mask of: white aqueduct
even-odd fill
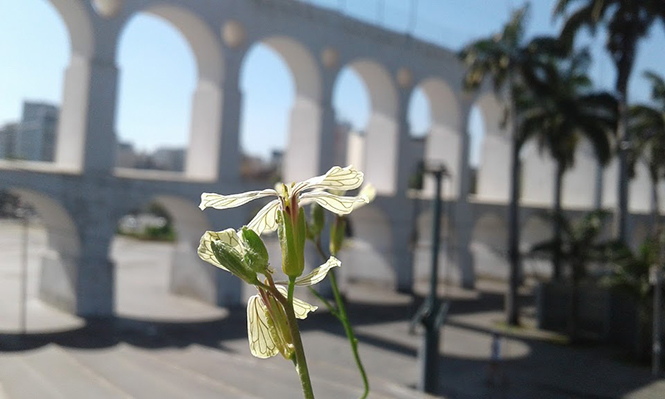
[[[333,87],[340,69],[348,65],[364,80],[371,102],[371,114],[366,131],[364,161],[366,176],[377,188],[377,200],[351,216],[357,244],[345,257],[354,263],[352,272],[362,276],[365,266],[374,263],[397,289],[408,290],[423,270],[413,264],[427,264],[430,215],[426,210],[414,221],[413,203],[406,195],[408,180],[419,157],[445,163],[452,176],[446,189],[449,240],[442,251],[462,285],[473,286],[478,264],[505,267],[500,253],[505,246],[506,206],[508,197],[509,139],[499,125],[501,109],[490,89],[473,96],[463,92],[461,85],[463,68],[452,51],[345,17],[338,13],[292,0],[50,0],[65,22],[71,43],[71,56],[65,75],[55,160],[53,164],[0,163],[0,186],[19,194],[37,208],[47,228],[49,250],[43,255],[40,298],[80,316],[108,316],[114,313],[114,266],[108,257],[118,219],[129,211],[156,200],[172,213],[179,238],[171,265],[171,291],[223,306],[240,303],[240,281],[201,262],[195,254],[199,239],[205,229],[239,226],[249,219],[250,206],[224,212],[201,212],[197,207],[201,191],[233,193],[255,188],[240,180],[239,122],[242,103],[238,80],[243,60],[252,44],[261,42],[280,54],[292,72],[296,88],[283,174],[287,182],[324,173],[333,163],[335,116],[331,101]],[[183,173],[171,174],[115,168],[115,111],[118,85],[117,50],[119,36],[130,18],[140,12],[160,16],[180,31],[190,45],[198,66],[198,82],[193,95],[187,162]],[[548,227],[539,215],[552,205],[553,165],[532,147],[525,148],[521,219],[524,246],[549,234]],[[596,179],[598,168],[590,153],[582,149],[576,166],[565,179],[564,205],[574,216],[597,206],[614,207],[616,195],[616,166],[609,167]],[[415,87],[420,87],[429,99],[433,121],[422,156],[409,153],[408,102]],[[485,133],[475,195],[470,195],[469,138],[467,131],[470,110],[475,104],[483,114]],[[644,234],[651,204],[647,174],[642,169],[631,187],[632,221],[636,237]],[[421,230],[419,250],[412,251],[408,244],[415,221]],[[427,184],[430,199],[432,182]]]

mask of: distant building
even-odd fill
[[[20,122],[6,125],[0,130],[0,157],[33,161],[45,161],[50,162],[54,160],[55,144],[59,113],[59,108],[53,105],[40,102],[32,102],[26,101],[23,105],[23,114]]]
[[[159,147],[152,155],[153,164],[155,169],[173,171],[184,171],[184,167],[186,152],[186,148],[175,148]]]
[[[18,127],[18,123],[11,123],[6,125],[0,129],[0,158],[5,159],[12,159],[16,157],[15,150],[15,144]]]
[[[34,161],[45,161],[50,162],[54,160],[54,155],[55,143],[59,112],[59,108],[53,105],[39,102],[24,102],[22,119],[18,128],[15,141],[15,157],[19,159]]]
[[[116,167],[125,168],[134,168],[136,164],[136,159],[137,157],[132,144],[127,142],[117,142],[116,155]]]

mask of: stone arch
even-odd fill
[[[510,159],[511,141],[509,136],[510,126],[500,127],[504,116],[504,108],[493,92],[487,92],[479,96],[475,103],[478,107],[483,117],[485,134],[481,147],[480,161],[477,173],[476,194],[477,198],[490,201],[507,202],[509,197],[510,175]]]
[[[364,168],[366,179],[373,184],[379,194],[394,195],[397,188],[397,163],[399,130],[397,118],[398,104],[397,90],[390,74],[385,67],[370,59],[359,59],[348,64],[361,78],[365,84],[370,100],[372,109],[369,121],[367,125],[364,146],[365,157]]]
[[[340,261],[350,267],[340,269],[345,279],[365,279],[379,282],[391,286],[395,286],[396,278],[395,265],[391,255],[393,251],[393,238],[390,220],[385,212],[376,205],[371,204],[355,210],[349,217],[353,235],[348,241],[348,245],[340,254]]]
[[[426,162],[443,162],[448,169],[452,181],[457,181],[460,177],[459,169],[461,154],[461,142],[460,131],[462,127],[462,120],[461,109],[458,99],[450,85],[440,78],[432,77],[422,81],[419,85],[429,100],[432,120],[429,134],[427,135],[424,158]],[[431,196],[434,191],[434,181],[432,177],[425,179],[424,186],[425,193]],[[445,193],[445,198],[456,198],[459,184],[452,184],[451,189]]]
[[[197,72],[197,81],[191,101],[191,115],[189,133],[189,141],[184,168],[184,173],[188,178],[206,180],[213,180],[217,177],[221,139],[221,127],[223,92],[224,76],[224,59],[220,41],[209,26],[198,16],[178,6],[160,4],[147,7],[139,11],[162,18],[175,28],[182,35],[189,46],[196,62]],[[124,23],[126,27],[130,19]]]
[[[271,36],[256,42],[264,44],[276,52],[286,64],[291,73],[295,86],[295,99],[290,113],[287,144],[282,172],[284,181],[300,181],[319,174],[320,170],[321,135],[322,129],[322,109],[321,105],[322,91],[321,74],[316,60],[308,48],[298,41],[288,36]]]
[[[176,195],[162,194],[150,198],[146,197],[134,203],[134,207],[155,203],[159,204],[169,215],[177,238],[173,244],[146,242],[138,243],[116,239],[111,248],[116,266],[116,300],[116,311],[125,317],[142,318],[146,317],[162,319],[182,318],[186,319],[191,316],[186,314],[186,310],[195,306],[204,313],[198,312],[197,318],[210,319],[216,318],[221,315],[215,310],[187,301],[175,301],[174,294],[213,305],[217,305],[217,269],[198,259],[197,250],[200,239],[204,232],[211,229],[209,221],[193,201]],[[152,276],[149,284],[137,277],[133,268],[125,268],[124,262],[134,258],[126,259],[122,253],[125,246],[129,248],[137,245],[153,247],[149,250],[140,250],[145,258],[140,269],[150,268],[147,272],[143,271],[139,277],[145,277],[148,273]],[[145,299],[141,301],[145,306],[136,303],[135,288],[143,287]],[[169,307],[165,306],[153,307],[149,303],[161,300],[172,301],[174,306]]]
[[[508,273],[508,265],[506,259],[506,245],[507,223],[504,215],[494,211],[486,211],[479,214],[475,221],[470,244],[470,249],[473,255],[474,261],[474,269],[477,276],[483,275],[498,278],[505,278]]]
[[[78,171],[82,169],[84,156],[86,125],[88,117],[88,95],[90,79],[90,61],[93,57],[95,46],[92,24],[90,16],[83,3],[64,0],[49,0],[64,21],[68,33],[71,47],[71,54],[69,64],[64,72],[63,91],[57,128],[54,161],[59,167]]]
[[[42,257],[39,286],[39,297],[46,302],[70,313],[76,313],[78,296],[77,275],[78,264],[81,251],[81,244],[77,227],[69,212],[56,200],[47,195],[33,190],[22,188],[10,188],[11,192],[17,195],[33,206],[41,218],[47,234],[47,249]]]

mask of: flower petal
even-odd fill
[[[371,184],[366,184],[360,191],[358,195],[359,197],[363,197],[367,201],[363,202],[358,202],[354,204],[354,210],[355,210],[371,202],[375,199],[376,195],[376,190],[372,184],[370,183]]]
[[[294,297],[293,302],[294,311],[296,318],[301,319],[305,319],[309,312],[313,312],[319,308],[304,301]],[[288,294],[287,288],[278,284],[276,287],[279,292],[286,298]]]
[[[237,232],[232,228],[230,228],[225,230],[217,232],[213,231],[206,231],[202,237],[201,236],[200,244],[197,251],[200,258],[205,261],[224,270],[229,271],[226,267],[220,264],[213,252],[211,245],[213,241],[221,241],[233,247],[242,253],[242,249]]]
[[[200,210],[210,207],[217,209],[225,209],[237,207],[256,199],[268,196],[277,196],[276,190],[271,189],[267,189],[259,191],[251,191],[243,193],[228,195],[222,195],[214,193],[201,193],[201,202],[199,206]]]
[[[328,273],[333,267],[337,267],[341,266],[341,262],[335,257],[331,256],[326,263],[316,268],[308,274],[300,277],[295,280],[295,285],[300,286],[310,286],[318,283],[324,279]]]
[[[279,208],[280,201],[278,199],[270,202],[261,209],[249,223],[247,227],[251,229],[259,235],[265,232],[271,232],[277,230],[277,211]]]
[[[302,206],[310,203],[315,202],[330,211],[339,215],[344,215],[348,214],[356,208],[360,203],[365,204],[369,200],[363,196],[341,196],[322,191],[316,191],[314,192],[308,192],[300,195],[299,204]]]
[[[256,357],[265,359],[276,355],[279,351],[275,342],[270,332],[270,328],[268,322],[267,309],[260,296],[255,295],[249,298],[247,309],[247,326],[249,346],[251,354]]]
[[[325,189],[344,191],[352,190],[357,188],[362,184],[364,176],[363,173],[357,170],[351,165],[344,168],[337,166],[333,167],[323,175],[319,176],[297,183],[293,189],[293,192],[299,192],[306,189],[314,189],[318,188]]]

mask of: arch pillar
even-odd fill
[[[107,57],[97,58],[91,61],[82,57],[74,56],[65,72],[63,97],[58,127],[58,136],[55,152],[55,163],[64,168],[79,172],[86,171],[111,173],[115,162],[115,136],[114,127],[118,71],[113,54]]]
[[[346,138],[338,135],[337,129],[336,114],[332,102],[333,92],[337,70],[323,73],[323,87],[321,109],[321,125],[319,143],[319,158],[318,173],[324,173],[337,163],[340,158],[346,160],[345,151],[346,153]],[[340,157],[339,150],[344,151],[344,157]],[[340,140],[344,145],[339,146]],[[348,165],[337,165],[344,167]]]
[[[392,205],[393,211],[388,213],[390,220],[392,240],[393,244],[392,253],[392,262],[396,278],[396,288],[398,292],[409,293],[413,293],[414,276],[413,253],[409,247],[413,225],[412,212],[405,212],[404,209],[407,209],[408,201],[405,196]]]
[[[240,133],[240,123],[242,108],[242,94],[239,86],[242,61],[242,55],[240,51],[231,49],[225,52],[226,58],[226,63],[224,71],[221,105],[220,137],[218,150],[219,158],[217,176],[219,181],[230,182],[235,182],[239,180],[240,175],[241,152],[239,143]]]
[[[95,59],[89,65],[89,86],[86,98],[87,102],[87,114],[85,139],[78,141],[83,153],[83,163],[82,167],[85,172],[111,174],[115,166],[115,156],[116,140],[114,128],[115,121],[116,96],[118,81],[118,69],[115,63],[115,57],[110,53],[107,57]],[[62,148],[58,143],[58,155],[67,150]],[[75,70],[70,72],[77,73]]]
[[[68,207],[77,229],[81,245],[80,253],[76,261],[75,273],[73,280],[76,294],[75,303],[75,313],[82,317],[111,317],[114,312],[114,286],[115,280],[114,265],[109,256],[111,244],[114,237],[116,227],[114,213],[116,197],[111,182],[105,179],[85,179],[82,183],[81,190],[87,192],[86,199],[82,201],[74,198],[69,198]]]
[[[460,126],[461,148],[458,170],[459,171],[458,184],[459,194],[455,206],[454,222],[455,224],[455,241],[457,263],[460,273],[462,287],[471,289],[475,287],[476,278],[473,257],[470,250],[470,245],[472,237],[472,228],[474,223],[472,209],[468,201],[468,196],[470,189],[471,174],[470,173],[469,156],[470,136],[468,131],[469,117],[472,105],[471,101],[466,94],[462,102],[461,116],[463,115]]]
[[[397,113],[398,133],[396,151],[394,156],[395,162],[395,177],[396,181],[393,183],[396,188],[394,194],[399,197],[405,196],[409,183],[409,179],[414,170],[409,166],[415,164],[415,160],[410,159],[410,151],[407,150],[412,146],[410,134],[410,125],[408,119],[408,108],[412,86],[400,87],[398,90],[398,108]]]

